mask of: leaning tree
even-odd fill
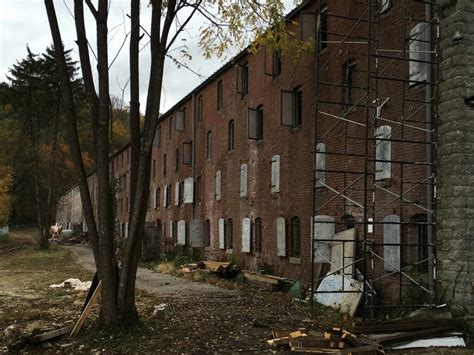
[[[131,162],[129,232],[121,253],[120,268],[116,259],[113,231],[113,203],[109,165],[110,90],[109,85],[108,13],[110,0],[97,0],[96,4],[89,0],[74,0],[74,17],[81,68],[89,105],[98,183],[97,216],[94,215],[84,167],[81,158],[81,149],[78,138],[76,120],[77,114],[65,62],[61,34],[56,15],[53,0],[44,0],[56,53],[56,59],[62,74],[61,84],[65,105],[65,115],[68,121],[69,144],[75,166],[85,218],[93,249],[98,275],[102,282],[101,318],[106,326],[118,322],[136,323],[138,316],[135,303],[135,285],[149,192],[150,164],[154,136],[158,123],[165,63],[170,57],[170,52],[177,46],[176,42],[193,21],[200,20],[199,44],[207,58],[212,55],[223,56],[231,46],[245,47],[250,44],[249,50],[256,50],[259,45],[264,43],[279,48],[289,48],[295,34],[286,30],[286,22],[283,16],[283,0],[252,0],[230,1],[200,0],[150,0],[145,9],[151,12],[151,23],[145,27],[140,23],[141,5],[140,0],[130,0],[130,30],[129,59]],[[149,42],[150,60],[147,96],[142,129],[140,123],[139,72],[140,41]],[[90,54],[91,45],[88,40],[84,17],[84,2],[95,21],[97,73],[95,83]]]

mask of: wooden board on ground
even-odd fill
[[[246,278],[251,281],[254,281],[277,286],[281,284],[285,279],[283,278],[278,277],[270,275],[262,274],[257,273],[249,271],[244,271],[243,273]]]
[[[90,299],[87,305],[83,311],[78,321],[74,327],[69,337],[73,337],[77,335],[82,327],[85,321],[88,317],[92,311],[93,306],[97,303],[99,295],[100,295],[102,286],[102,281],[99,281],[99,282]]]
[[[206,261],[201,262],[204,264],[206,269],[216,272],[223,269],[227,269],[231,264],[230,262],[224,262]]]
[[[49,331],[39,334],[32,336],[29,340],[30,343],[39,343],[50,340],[69,333],[71,331],[71,327],[69,326]]]

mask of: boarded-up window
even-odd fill
[[[401,241],[400,236],[400,217],[396,215],[389,215],[384,217],[383,238],[384,244],[400,244]],[[400,245],[384,245],[384,270],[391,272],[400,271]]]
[[[375,169],[376,171],[375,176],[376,180],[390,179],[391,175],[391,135],[391,126],[385,125],[377,128],[375,133],[376,143],[376,158]]]
[[[427,79],[428,64],[424,62],[429,61],[429,55],[430,45],[428,42],[428,31],[431,29],[428,23],[421,22],[414,26],[410,31],[409,54],[410,61],[409,64],[409,75],[410,85],[412,86],[426,81]]]
[[[251,230],[251,222],[250,218],[243,218],[242,221],[242,236],[241,241],[242,239],[241,251],[246,253],[250,253]]]
[[[275,194],[280,192],[280,155],[276,155],[272,157],[271,174],[271,194]]]
[[[318,143],[316,147],[316,170],[315,174],[316,184],[316,188],[323,187],[324,187],[325,181],[326,159],[326,148],[325,143]]]
[[[174,205],[177,206],[179,205],[180,187],[180,182],[176,182],[175,185],[175,190],[174,201]]]
[[[186,178],[184,181],[184,202],[185,204],[189,203],[193,203],[194,189],[194,180],[191,176],[191,178]]]
[[[182,109],[177,111],[176,110],[175,119],[175,127],[176,131],[184,131],[185,129],[185,108]]]
[[[218,222],[219,241],[219,249],[225,249],[225,220],[224,218],[220,218]]]
[[[301,40],[305,41],[314,40],[315,40],[316,30],[316,15],[311,13],[306,13],[302,12],[301,15]]]
[[[169,237],[173,242],[175,238],[174,229],[175,221],[171,220],[169,226]]]
[[[335,233],[335,218],[327,215],[319,215],[314,217],[314,219],[312,222],[312,234],[315,241],[314,244],[315,249],[314,252],[314,263],[329,263],[331,259],[331,241],[333,240]]]
[[[286,255],[286,222],[284,218],[283,217],[279,217],[276,221],[277,251],[277,256],[285,257]]]
[[[184,142],[183,145],[183,164],[190,165],[192,164],[193,154],[193,142],[191,141],[189,142]]]
[[[177,224],[177,244],[180,245],[185,245],[186,243],[186,223],[184,220],[180,220]]]
[[[168,207],[168,196],[169,192],[168,189],[168,185],[166,185],[164,186],[163,199],[163,205],[165,208]]]
[[[281,90],[281,123],[283,126],[296,127],[301,126],[302,122],[302,91],[301,87],[296,87],[293,91],[289,91]]]
[[[154,139],[153,143],[157,148],[161,147],[161,126],[158,126],[156,130]],[[127,155],[127,162],[128,160],[128,153]]]
[[[215,196],[217,201],[220,201],[222,197],[222,173],[221,171],[217,171],[216,173],[215,180]]]
[[[248,173],[248,168],[247,164],[242,164],[240,168],[240,197],[242,198],[247,197],[247,193]]]
[[[203,246],[203,225],[201,221],[197,219],[196,219],[189,221],[189,242],[191,247],[194,248],[198,248]]]

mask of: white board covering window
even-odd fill
[[[169,233],[170,239],[174,241],[175,238],[174,233],[174,227],[173,229],[174,221],[172,220],[170,220],[169,227]]]
[[[280,156],[275,154],[272,158],[271,173],[271,194],[275,194],[280,192]]]
[[[177,239],[177,244],[180,245],[185,245],[186,243],[186,224],[184,220],[180,220],[177,224],[177,234],[178,232]]]
[[[240,168],[240,197],[242,198],[247,197],[247,192],[248,172],[248,168],[247,164],[242,164]]]
[[[157,209],[157,205],[158,203],[157,198],[159,198],[159,196],[157,196],[157,188],[155,188],[153,192],[153,208],[156,209]]]
[[[251,231],[251,222],[250,218],[243,218],[242,221],[242,236],[241,241],[242,239],[241,251],[246,253],[250,253]]]
[[[389,215],[384,217],[383,236],[383,240],[384,244],[400,244],[401,241],[400,236],[400,217],[396,215]],[[400,245],[384,245],[384,270],[389,272],[393,272],[400,271]]]
[[[203,245],[203,225],[201,221],[197,219],[194,219],[189,222],[189,239],[190,245],[192,248],[196,248],[204,246]]]
[[[390,143],[391,135],[391,126],[385,125],[377,128],[375,133],[376,141],[376,148],[375,179],[378,180],[389,179],[391,176],[391,141]]]
[[[166,185],[164,186],[163,197],[163,205],[165,208],[168,207],[167,203],[168,199],[168,195],[169,191],[168,190],[168,185]]]
[[[174,205],[177,206],[179,205],[179,198],[180,186],[180,182],[176,182],[175,185],[175,190],[174,201]]]
[[[286,255],[286,222],[284,218],[283,217],[279,217],[276,221],[277,239],[277,256],[285,257]]]
[[[430,55],[429,56],[430,45],[428,42],[428,31],[431,29],[428,23],[421,22],[415,25],[410,31],[409,54],[410,61],[409,64],[409,78],[411,86],[418,84],[427,80],[428,64],[423,62],[429,61]]]
[[[217,201],[220,201],[222,197],[222,173],[221,171],[217,171],[216,173],[215,182],[215,196]]]
[[[190,178],[186,178],[184,181],[184,204],[193,203],[194,189],[194,181],[192,177]]]
[[[124,237],[127,238],[128,238],[128,223],[125,223]]]
[[[220,218],[218,222],[219,242],[219,249],[225,249],[225,222],[224,218]]]
[[[315,241],[314,244],[315,249],[314,252],[314,263],[329,263],[331,259],[331,241],[333,240],[335,233],[335,218],[327,215],[317,215],[312,222],[312,235]]]
[[[183,109],[177,111],[175,117],[176,117],[175,122],[175,130],[178,131],[184,131],[185,129],[185,110]]]
[[[325,179],[326,161],[326,147],[325,143],[318,143],[316,147],[316,164],[315,162],[316,168],[315,176],[316,182],[316,188],[323,187],[324,187],[325,183],[326,183]]]

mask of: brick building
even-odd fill
[[[344,243],[355,249],[355,255],[346,256],[343,266],[351,265],[350,278],[362,275],[379,298],[394,303],[402,303],[419,287],[424,302],[431,299],[433,290],[434,190],[436,168],[434,161],[437,73],[436,7],[417,1],[361,1],[334,0],[326,2],[309,1],[289,14],[290,28],[303,40],[316,40],[316,54],[306,54],[298,59],[263,47],[255,54],[242,52],[162,115],[156,134],[151,167],[150,197],[146,220],[159,229],[162,251],[195,249],[205,259],[224,260],[232,257],[245,269],[270,271],[274,275],[301,280],[308,285],[328,270],[330,252],[325,251],[336,233],[353,228],[357,231],[356,239]],[[117,203],[118,235],[127,237],[130,150],[126,147],[112,157],[113,173],[118,182]],[[89,177],[91,190],[96,195],[95,178]],[[361,291],[366,291],[369,286],[361,284]]]

